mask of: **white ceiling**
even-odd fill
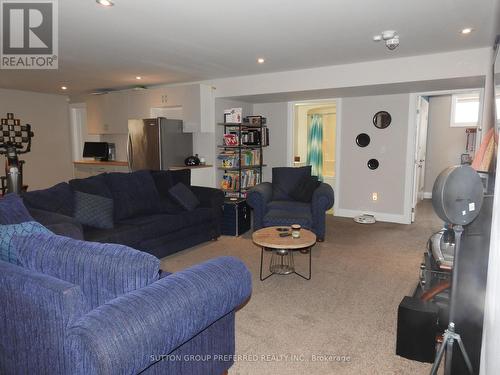
[[[296,69],[491,46],[494,32],[494,6],[499,0],[312,0],[305,1],[289,0],[116,0],[113,8],[102,8],[93,0],[59,0],[60,33],[59,70],[27,71],[0,70],[0,87],[56,93],[61,93],[60,86],[67,85],[69,94],[82,93],[107,88],[126,88],[140,83],[145,85],[191,81]],[[371,36],[387,29],[396,29],[401,37],[401,45],[395,52],[388,51],[382,43],[374,43]],[[465,27],[473,27],[475,32],[465,37],[458,32]],[[265,65],[256,64],[256,57],[266,57]],[[145,77],[141,82],[134,78],[138,75]]]

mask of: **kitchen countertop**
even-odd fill
[[[210,168],[214,166],[212,165],[199,165],[195,166],[173,166],[169,167],[169,170],[176,170],[189,169],[193,169]]]
[[[102,161],[89,159],[87,160],[83,160],[73,161],[74,164],[85,165],[95,165],[100,166],[98,165],[107,166],[128,166],[128,162],[126,161],[114,161],[116,160],[110,161]]]

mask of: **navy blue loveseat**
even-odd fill
[[[56,185],[47,189],[28,192],[23,194],[23,200],[33,218],[55,233],[78,239],[96,242],[122,244],[151,254],[160,258],[181,250],[219,237],[221,233],[221,222],[224,197],[221,190],[203,187],[190,186],[190,170],[172,171],[144,171],[129,173],[106,173],[84,179],[76,179]],[[81,192],[113,199],[113,227],[99,228],[81,224],[75,217],[75,192]],[[169,189],[178,183],[182,183],[190,188],[200,202],[199,206],[189,212],[170,197]]]

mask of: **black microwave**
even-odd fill
[[[95,158],[96,160],[107,161],[109,154],[109,144],[106,142],[85,142],[83,150],[83,158]]]

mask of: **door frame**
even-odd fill
[[[335,171],[334,196],[335,196],[333,209],[334,213],[338,212],[339,197],[341,196],[340,187],[340,174],[341,152],[341,141],[340,143],[342,124],[342,98],[328,98],[326,99],[312,99],[291,101],[287,103],[287,133],[286,166],[293,167],[294,147],[294,128],[295,114],[294,107],[296,104],[335,103],[336,111],[336,122],[335,163]]]
[[[471,88],[467,89],[429,91],[426,92],[410,93],[409,102],[408,129],[406,165],[405,186],[409,187],[405,190],[404,209],[404,216],[406,224],[412,224],[412,210],[414,195],[414,168],[416,144],[419,140],[416,138],[418,125],[417,118],[418,100],[416,99],[420,96],[430,97],[435,96],[459,94],[477,90],[480,92],[480,99],[478,123],[482,124],[483,109],[484,103],[484,88]],[[482,133],[482,128],[478,126],[478,131],[476,139],[476,151],[481,143]],[[429,131],[426,136],[429,137]]]

